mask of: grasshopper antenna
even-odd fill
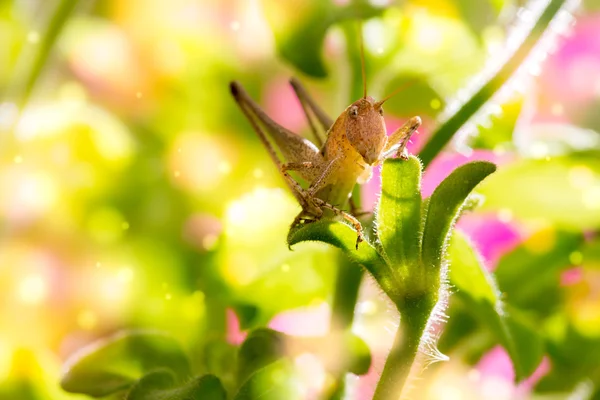
[[[360,48],[361,71],[363,84],[363,98],[365,98],[366,100],[367,95],[367,91],[366,68],[365,63],[364,46],[364,42],[362,30],[362,25],[359,20],[358,25],[359,44]]]
[[[381,100],[375,103],[375,107],[379,107],[382,105],[388,100],[400,92],[404,90],[417,83],[418,79],[414,79],[397,88],[391,93],[385,97]]]

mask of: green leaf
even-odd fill
[[[462,234],[455,232],[450,242],[448,253],[450,264],[450,282],[456,289],[456,293],[466,304],[469,311],[488,327],[508,353],[514,366],[516,380],[520,381],[533,373],[541,361],[544,353],[543,342],[534,329],[526,324],[522,317],[516,310],[506,311],[500,299],[501,295],[496,286],[491,275],[485,269],[478,255]]]
[[[66,370],[61,381],[62,388],[69,392],[86,394],[96,397],[101,397],[127,388],[141,377],[152,370],[161,369],[170,370],[177,381],[184,380],[191,375],[188,359],[177,341],[165,334],[148,331],[126,331],[98,341],[86,347],[74,355],[67,361]]]
[[[363,375],[367,373],[371,365],[372,359],[370,349],[363,339],[350,332],[345,332],[342,348],[348,357],[347,370],[352,373],[358,375]]]
[[[397,116],[410,117],[417,115],[423,116],[424,115],[435,117],[445,107],[444,96],[434,90],[428,80],[429,77],[412,73],[406,73],[393,79],[387,84],[383,93],[391,93],[402,87],[401,95],[395,96],[386,101],[385,111]]]
[[[600,152],[581,152],[563,156],[546,159],[523,159],[504,167],[486,181],[479,189],[486,199],[483,210],[508,210],[518,219],[543,221],[563,229],[578,231],[589,229],[597,229],[600,225]]]
[[[421,165],[419,160],[412,155],[409,160],[395,159],[389,159],[385,161],[382,171],[382,189],[377,214],[377,233],[382,244],[384,253],[394,268],[410,268],[419,264],[420,257],[421,205],[420,183],[421,179]]]
[[[244,382],[251,374],[282,357],[286,354],[284,349],[286,335],[270,329],[264,328],[260,328],[251,332],[242,344],[239,350],[237,378],[238,382]]]
[[[367,241],[359,243],[358,250],[355,249],[356,243],[356,231],[346,224],[340,222],[328,220],[322,220],[292,228],[288,235],[288,243],[290,247],[298,243],[305,241],[320,241],[334,246],[341,249],[351,260],[367,269],[374,277],[384,290],[389,289],[391,284],[388,277],[383,275],[388,268],[384,260],[372,244]]]
[[[251,304],[247,304],[243,302],[238,302],[233,304],[233,308],[240,323],[240,328],[243,330],[250,329],[256,321],[260,310],[256,306]]]
[[[513,135],[517,121],[521,113],[524,101],[524,97],[520,95],[501,105],[500,112],[498,115],[493,114],[489,116],[490,121],[489,126],[479,126],[476,135],[471,144],[473,148],[494,150],[495,149],[509,149],[513,147]]]
[[[600,387],[600,350],[600,336],[590,336],[580,333],[568,319],[571,318],[565,313],[559,313],[546,322],[548,354],[552,365],[552,370],[540,380],[535,391],[544,392],[551,392],[572,390],[577,384],[583,381],[594,383],[596,387]]]
[[[357,18],[366,19],[382,14],[383,8],[372,6],[368,1],[354,1],[344,7],[335,6],[334,2],[317,0],[299,2],[271,0],[265,3],[266,16],[274,32],[277,50],[283,58],[304,73],[311,76],[321,78],[327,76],[327,71],[322,56],[322,49],[326,33],[331,26],[344,20]]]
[[[234,400],[278,400],[282,399],[291,400],[300,400],[304,398],[301,391],[299,382],[295,376],[295,371],[291,362],[285,358],[281,360],[271,363],[253,373],[242,386],[234,398]]]
[[[176,379],[170,371],[166,370],[159,370],[150,373],[141,378],[132,388],[128,394],[125,400],[227,400],[227,394],[220,381],[215,375],[206,375],[194,379],[186,383],[180,387],[174,387],[176,384]]]
[[[495,271],[495,275],[506,302],[512,305],[523,309],[536,310],[546,315],[558,305],[559,298],[557,293],[560,283],[560,273],[572,265],[570,258],[571,254],[579,249],[583,243],[583,236],[579,233],[572,233],[557,231],[553,229],[545,229],[535,233],[523,243],[501,259]]]
[[[483,33],[484,29],[494,24],[496,19],[500,13],[500,9],[491,0],[480,0],[475,2],[468,0],[456,0],[455,3],[462,17],[462,21],[477,35],[481,35]]]
[[[475,187],[485,178],[496,170],[496,165],[483,161],[476,161],[461,166],[454,170],[434,191],[430,199],[425,222],[423,234],[422,260],[426,268],[433,268],[436,272],[440,269],[446,242],[451,228],[458,216],[464,202]]]

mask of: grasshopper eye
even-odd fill
[[[349,114],[350,116],[354,117],[358,116],[358,108],[355,106],[350,109]]]
[[[382,107],[380,107],[378,111],[381,116],[383,116],[384,112]]]

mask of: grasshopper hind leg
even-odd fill
[[[355,245],[355,249],[358,250],[359,243],[365,240],[363,232],[362,224],[352,215],[318,198],[312,198],[315,207],[316,205],[320,210],[320,214],[316,215],[310,212],[303,206],[303,210],[296,216],[291,226],[292,229],[298,226],[319,221],[323,216],[323,209],[326,209],[330,211],[335,215],[341,217],[353,226],[357,233],[357,237]]]

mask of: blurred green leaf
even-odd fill
[[[524,100],[522,96],[518,96],[500,106],[498,115],[492,113],[489,117],[490,121],[489,125],[478,127],[478,131],[471,144],[471,147],[475,148],[492,150],[500,148],[506,149],[513,147],[513,135],[518,118],[520,116]]]
[[[391,114],[403,117],[411,117],[417,115],[421,116],[426,115],[434,118],[445,106],[444,96],[440,94],[431,86],[429,77],[412,73],[408,73],[399,76],[391,80],[386,86],[384,91],[385,95],[393,93],[396,89],[401,91],[397,94],[385,102],[385,110]]]
[[[213,375],[206,375],[194,379],[186,383],[180,387],[174,387],[177,381],[174,375],[169,370],[158,370],[150,373],[141,378],[131,389],[125,400],[227,400],[227,395],[219,379]]]
[[[257,319],[260,310],[255,305],[238,302],[232,305],[240,323],[240,329],[245,330],[253,326]]]
[[[485,178],[496,170],[496,166],[490,162],[479,161],[466,164],[455,169],[434,191],[430,198],[423,232],[422,261],[427,268],[439,269],[441,265],[446,242],[451,228],[458,216],[464,202],[475,187]]]
[[[277,49],[280,55],[287,61],[304,73],[311,76],[321,78],[327,76],[326,68],[321,54],[326,33],[331,26],[342,21],[355,18],[366,19],[382,14],[383,8],[373,6],[367,1],[353,1],[342,7],[338,6],[332,1],[313,0],[300,2],[268,0],[264,5],[267,18],[274,32]]]
[[[565,156],[542,159],[524,159],[502,167],[499,171],[487,180],[479,189],[486,199],[482,209],[489,210],[509,210],[517,218],[527,220],[541,220],[554,225],[558,228],[580,231],[581,230],[599,228],[600,221],[600,152],[581,152]]]
[[[484,29],[494,24],[501,11],[497,1],[483,0],[476,1],[464,0],[456,0],[454,1],[462,17],[462,21],[477,35],[479,36],[483,33]]]
[[[347,363],[347,370],[352,373],[358,375],[363,375],[368,372],[372,362],[371,351],[365,341],[356,335],[350,332],[345,332],[343,343],[341,346],[341,351],[347,354],[349,359]]]
[[[242,344],[239,350],[238,356],[237,377],[238,382],[242,383],[254,372],[277,360],[285,355],[285,335],[279,332],[265,328],[260,328],[251,332]]]
[[[300,400],[304,398],[298,382],[294,375],[294,369],[291,361],[282,358],[281,360],[271,363],[253,373],[243,385],[235,396],[233,400],[278,400],[282,399],[291,400]]]
[[[463,300],[457,294],[450,297],[449,308],[445,311],[448,316],[448,321],[444,327],[444,330],[438,343],[438,348],[442,353],[447,354],[451,352],[465,341],[469,342],[468,347],[472,347],[473,344],[471,336],[481,329],[480,321],[472,314]]]
[[[506,311],[500,299],[501,295],[496,286],[491,275],[485,269],[478,255],[463,235],[455,231],[451,239],[448,251],[450,262],[450,282],[457,290],[456,294],[465,302],[469,311],[485,324],[507,351],[512,361],[514,367],[516,380],[520,381],[533,373],[541,361],[544,353],[543,342],[541,338],[531,327],[526,324],[516,310]]]
[[[188,360],[178,342],[165,334],[147,331],[125,331],[91,344],[74,355],[67,361],[66,370],[61,381],[61,385],[63,389],[70,392],[87,394],[96,397],[104,396],[127,388],[143,375],[156,369],[166,369],[171,371],[177,382],[187,379],[191,374]]]
[[[595,11],[600,10],[600,0],[584,0],[584,3],[583,1],[586,10],[593,11]]]
[[[421,179],[421,164],[417,157],[411,156],[409,160],[395,159],[386,160],[382,172],[382,189],[377,214],[377,233],[383,247],[383,251],[394,268],[401,269],[411,268],[419,264],[420,258],[421,206],[421,195],[420,191]]]
[[[583,242],[583,236],[579,233],[558,232],[553,229],[547,229],[536,233],[515,249],[501,258],[495,271],[495,275],[500,289],[504,294],[505,301],[513,306],[525,309],[534,309],[547,315],[557,304],[559,300],[557,291],[560,283],[560,274],[567,268],[571,266],[570,255],[579,249]]]
[[[552,368],[550,372],[539,381],[536,387],[536,391],[547,392],[568,391],[574,389],[575,385],[583,381],[587,381],[600,387],[600,349],[600,336],[588,337],[581,334],[568,322],[566,314],[558,314],[548,322],[545,327],[548,332],[547,346]]]

